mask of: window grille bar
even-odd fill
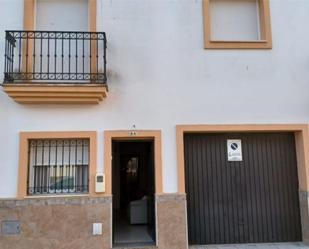
[[[12,73],[14,69],[13,68],[14,54],[14,46],[11,42],[10,47],[10,72]]]
[[[54,75],[58,74],[57,73],[57,39],[54,39],[54,46],[55,44],[54,49]]]
[[[36,41],[37,40],[33,39],[33,56],[32,54],[33,58],[33,69],[32,70],[35,75],[36,72],[36,67],[35,63],[36,59]]]
[[[7,59],[7,67],[6,68],[8,69],[6,69],[9,75],[10,71],[9,69],[10,67],[10,43],[7,43],[7,50],[6,48],[7,52],[6,51],[7,55],[6,57]]]
[[[68,41],[69,43],[68,60],[68,72],[70,76],[71,72],[71,37],[70,36]]]
[[[96,78],[98,76],[99,72],[99,58],[98,54],[99,50],[99,42],[96,42]]]
[[[35,152],[34,159],[35,157],[34,172],[34,186],[35,186],[39,185],[37,183],[37,172],[38,174],[37,169],[37,144],[35,144]]]
[[[77,80],[78,78],[78,41],[76,38],[75,42],[75,47],[76,45],[75,52],[75,76]],[[78,33],[76,33],[76,37],[78,36]]]
[[[85,38],[84,40],[85,34],[83,34],[82,45],[83,43],[83,49],[82,56],[83,60],[81,61],[83,61],[82,68],[82,72],[84,76],[85,71]],[[84,77],[82,78],[85,79]]]
[[[89,62],[90,70],[90,80],[92,80],[92,43],[91,36],[90,34],[89,45],[89,58],[90,64]]]
[[[5,60],[4,67],[5,77],[9,78],[7,77],[9,77],[8,74],[9,74],[7,69],[8,61],[8,42],[9,44],[8,40],[6,40],[5,45]]]
[[[41,36],[40,43],[40,74],[42,74],[42,70],[43,60],[43,41]]]
[[[84,143],[82,140],[82,165],[84,165]],[[82,166],[80,170],[81,172],[80,173],[81,179],[80,179],[83,184],[84,179],[83,178],[83,168]]]
[[[28,73],[28,64],[29,50],[29,37],[28,39],[29,34],[27,32],[26,37],[26,64],[25,62],[26,66],[25,64],[26,68],[26,76]]]
[[[51,143],[49,140],[48,145],[48,165],[51,165]],[[47,189],[51,188],[50,187],[50,181],[47,181]],[[46,174],[50,175],[51,170],[49,166],[48,168],[48,173]]]
[[[107,81],[106,72],[105,74],[107,65],[106,55],[107,45],[107,41],[105,33],[103,35],[103,42],[102,40],[103,44],[103,67],[104,77],[103,81],[105,82]]]
[[[70,165],[72,165],[71,160],[71,143],[69,143],[69,151],[68,160],[69,164],[68,171],[68,175],[71,175],[71,169]],[[69,187],[70,189],[72,186],[72,184],[70,184],[72,182],[69,182]]]
[[[50,38],[48,35],[47,42],[47,74],[49,74],[50,70]]]
[[[42,153],[41,157],[43,158],[41,158],[42,162],[41,162],[43,166],[41,167],[40,168],[40,174],[41,172],[40,177],[40,190],[42,193],[43,189],[42,189],[44,185],[44,171],[43,173],[44,169],[44,142],[42,142],[42,151],[41,155]]]
[[[54,176],[53,174],[54,178],[53,178],[54,180],[54,188],[57,189],[58,182],[56,180],[58,176],[58,174],[56,173],[58,173],[57,169],[58,161],[58,143],[57,141],[55,142],[56,146],[55,156],[55,160],[54,165],[55,163],[54,172]]]
[[[62,45],[61,50],[61,60],[62,62],[61,67],[61,71],[63,75],[64,71],[64,34],[62,34],[61,41]]]
[[[20,36],[19,40],[18,53],[18,71],[21,71],[22,54],[22,49],[21,51],[22,47],[21,44],[22,46],[22,40]]]

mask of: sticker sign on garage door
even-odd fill
[[[230,140],[227,140],[228,159],[228,161],[242,161],[242,148],[241,141],[239,138],[238,140],[232,139],[234,140],[228,139]]]

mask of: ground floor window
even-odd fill
[[[29,139],[28,152],[29,157],[28,168],[28,172],[27,191],[28,195],[51,194],[89,193],[89,139]]]

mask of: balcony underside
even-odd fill
[[[97,104],[107,96],[107,85],[103,84],[58,84],[60,83],[55,84],[37,83],[33,84],[31,83],[17,84],[3,83],[3,89],[15,102],[23,104]]]

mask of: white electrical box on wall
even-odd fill
[[[102,235],[102,223],[93,223],[93,235]]]
[[[98,193],[104,193],[105,191],[105,174],[103,173],[97,173],[95,179],[95,192]]]

